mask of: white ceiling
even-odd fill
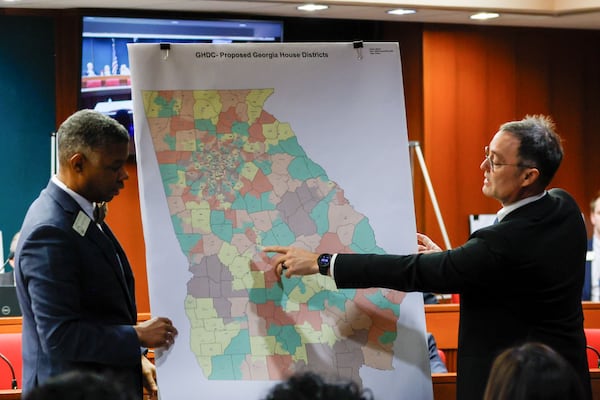
[[[0,8],[42,8],[46,9],[95,8],[116,10],[121,9],[135,9],[193,12],[217,12],[282,17],[307,17],[376,20],[439,23],[471,24],[497,26],[520,26],[591,29],[600,29],[600,0],[483,0],[467,1],[455,0],[389,1],[369,0],[333,0],[313,1],[313,3],[326,4],[330,6],[328,10],[310,13],[297,11],[296,7],[311,1],[285,0],[238,1],[234,0],[0,0]],[[470,20],[468,16],[479,11],[494,11],[502,14],[499,18],[482,22]],[[386,11],[395,8],[411,8],[417,10],[416,14],[401,16],[388,15]]]

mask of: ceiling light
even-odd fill
[[[312,4],[306,4],[304,5],[298,6],[297,9],[301,11],[319,11],[324,10],[330,8],[326,5]]]
[[[500,14],[491,12],[479,12],[481,13],[477,13],[470,16],[470,19],[477,20],[485,20],[497,18],[501,15]]]
[[[395,15],[407,15],[416,13],[416,10],[410,9],[394,9],[387,11],[388,14]]]

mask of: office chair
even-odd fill
[[[600,329],[584,328],[585,333],[587,345],[587,350],[588,366],[593,369],[600,368]]]
[[[21,333],[0,333],[0,389],[17,389],[20,382],[21,382],[22,368],[22,361],[21,346],[22,337]]]

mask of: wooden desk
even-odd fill
[[[5,333],[21,333],[22,317],[0,317],[0,334]],[[138,313],[138,323],[150,319],[150,313]]]
[[[425,305],[426,329],[433,334],[439,349],[443,350],[446,357],[446,364],[449,372],[456,372],[458,337],[459,313],[459,304],[434,304],[432,305]]]
[[[426,329],[434,335],[438,347],[443,350],[446,356],[446,362],[449,372],[456,372],[456,361],[458,342],[459,308],[459,304],[435,304],[431,305],[425,305]],[[600,328],[600,303],[596,302],[582,302],[584,317],[584,328]]]
[[[0,390],[0,400],[17,400],[21,398],[21,391],[22,390],[19,389],[15,390]]]
[[[432,374],[433,396],[435,400],[456,400],[456,372],[450,372],[448,373],[440,373]]]
[[[456,400],[456,373],[446,373],[444,374],[432,374],[432,380],[434,399],[437,400]],[[590,373],[592,389],[593,400],[600,400],[600,369],[590,369]]]
[[[22,317],[0,317],[0,333],[20,333],[21,331]]]
[[[22,390],[19,389],[15,390],[0,390],[0,400],[20,400],[21,398],[21,391]],[[144,400],[149,399],[149,395],[145,393],[144,394],[143,398]]]

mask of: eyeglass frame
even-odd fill
[[[491,172],[495,170],[494,166],[514,166],[522,168],[537,168],[536,166],[519,163],[515,164],[511,163],[500,163],[492,161],[490,157],[490,155],[489,146],[485,146],[484,149],[484,157],[487,162],[488,162]]]

